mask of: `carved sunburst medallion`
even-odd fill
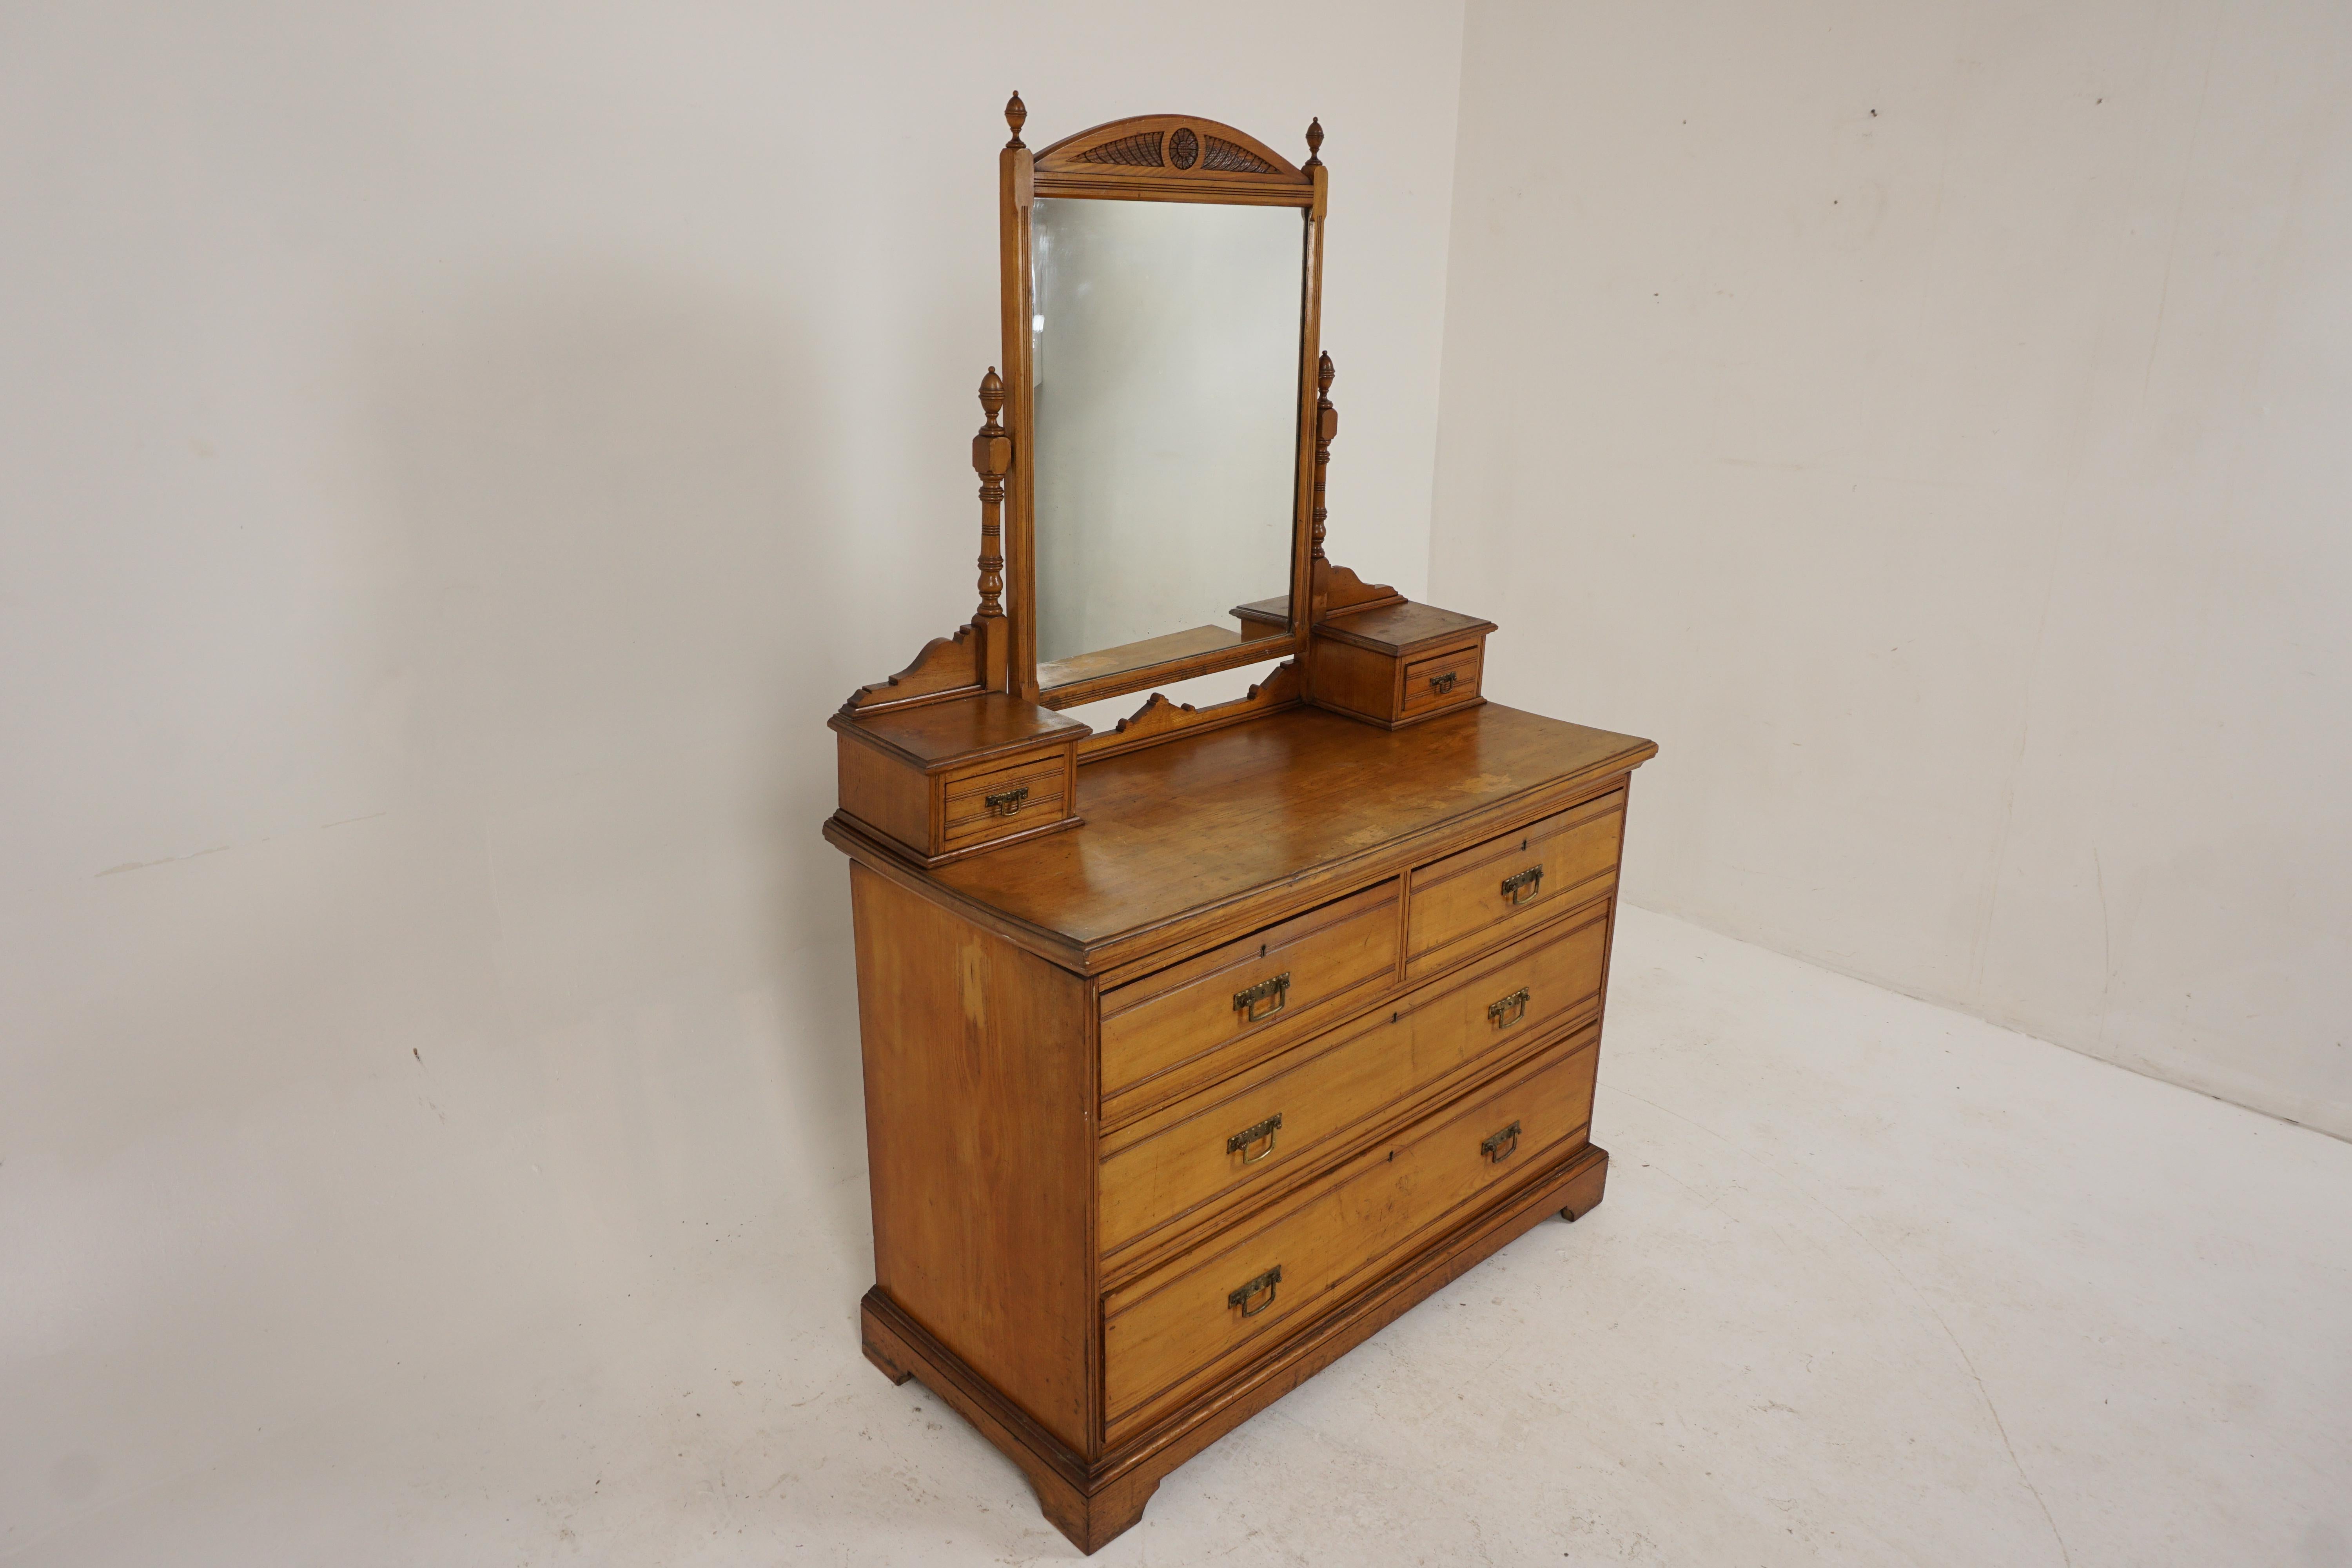
[[[1192,168],[1199,156],[1199,139],[1192,129],[1185,127],[1175,130],[1168,143],[1168,160],[1176,169],[1184,170]]]

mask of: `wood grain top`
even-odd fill
[[[898,870],[1045,940],[1032,945],[1092,972],[1153,948],[1175,923],[1255,895],[1342,880],[1349,868],[1391,858],[1401,840],[1509,814],[1515,802],[1544,803],[1575,784],[1620,773],[1655,754],[1654,743],[1489,703],[1397,732],[1305,708],[1103,761],[1078,770],[1081,830],[1034,841],[929,872]],[[834,823],[826,831],[835,844],[870,861],[871,848]]]
[[[1337,616],[1317,625],[1316,636],[1395,657],[1423,647],[1496,630],[1494,622],[1419,603],[1405,603]]]
[[[999,693],[856,716],[836,714],[828,721],[829,729],[867,742],[928,772],[1039,745],[1076,741],[1092,733],[1092,727],[1047,709]]]

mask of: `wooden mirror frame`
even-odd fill
[[[1321,432],[1329,374],[1319,342],[1320,281],[1328,174],[1318,155],[1322,134],[1318,121],[1307,129],[1308,161],[1299,167],[1234,127],[1195,116],[1158,114],[1127,118],[1094,126],[1033,153],[1020,137],[1027,111],[1016,91],[1004,110],[1013,136],[1000,154],[1000,220],[1004,468],[1011,626],[1003,691],[1050,709],[1076,706],[1224,669],[1305,654],[1309,633],[1313,563],[1320,554],[1321,454],[1328,454],[1328,432]],[[1304,219],[1294,522],[1286,632],[1046,689],[1038,680],[1034,466],[1029,459],[1034,431],[1033,203],[1038,197],[1296,206]]]
[[[1225,724],[1300,704],[1312,682],[1315,636],[1341,618],[1406,603],[1391,586],[1366,583],[1326,556],[1326,477],[1339,417],[1328,395],[1335,372],[1320,343],[1320,278],[1328,187],[1319,121],[1307,127],[1308,161],[1296,167],[1243,132],[1197,117],[1152,114],[1097,125],[1033,154],[1019,136],[1027,113],[1016,91],[1004,110],[1013,135],[1000,154],[1002,342],[1013,384],[991,367],[977,393],[985,418],[971,447],[982,511],[977,605],[970,623],[929,642],[897,674],[853,690],[833,721],[849,734],[862,723],[920,708],[992,699],[1022,704],[1038,718],[1070,723],[1043,710],[1091,702],[1211,672],[1286,658],[1247,698],[1199,711],[1156,696],[1113,733],[1092,737],[1080,750],[1080,762],[1098,759],[1183,731]],[[1034,428],[1029,214],[1040,195],[1296,206],[1305,215],[1299,407],[1292,570],[1287,597],[1239,607],[1262,624],[1286,618],[1286,633],[1042,691],[1036,677],[1034,478],[1023,455]],[[1160,148],[1184,128],[1200,140],[1199,161],[1186,170],[1170,167]],[[1014,587],[1011,610],[1004,605],[1009,554]]]

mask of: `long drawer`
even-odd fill
[[[1412,874],[1406,949],[1407,978],[1433,972],[1537,922],[1566,904],[1594,899],[1612,887],[1620,852],[1625,796],[1622,788],[1421,867]]]
[[[1385,988],[1394,981],[1398,955],[1399,882],[1392,879],[1105,992],[1101,999],[1100,1044],[1104,1120],[1108,1123],[1189,1092],[1344,1016],[1347,999]]]
[[[1097,1239],[1106,1257],[1176,1226],[1203,1221],[1349,1133],[1483,1058],[1508,1052],[1598,1005],[1607,934],[1607,912],[1595,910],[1588,919],[1532,932],[1497,954],[1409,993],[1392,1004],[1293,1047],[1248,1073],[1146,1117],[1104,1139]]]
[[[1379,1276],[1379,1265],[1450,1217],[1517,1187],[1583,1143],[1590,1117],[1599,1035],[1593,1026],[1505,1080],[1439,1110],[1400,1137],[1372,1147],[1245,1233],[1183,1255],[1104,1299],[1106,1436],[1114,1446],[1233,1369],[1240,1361],[1303,1329]]]

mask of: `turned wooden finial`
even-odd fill
[[[1004,563],[1002,552],[1002,505],[1005,493],[1003,481],[1010,464],[1011,442],[998,418],[1006,400],[1004,384],[992,365],[981,382],[978,395],[987,419],[973,439],[972,462],[981,481],[979,495],[982,504],[982,550],[978,562],[981,602],[975,616],[983,622],[1003,616],[1001,601]]]
[[[1024,146],[1020,134],[1026,119],[1025,107],[1016,89],[1005,105],[1004,117],[1013,132],[1012,138],[1007,144],[1008,149],[1019,149]]]
[[[1306,139],[1309,148],[1310,155],[1305,167],[1320,167],[1319,152],[1325,134],[1318,118],[1312,119],[1306,133]]]
[[[1315,561],[1325,561],[1327,471],[1329,460],[1329,448],[1338,428],[1336,409],[1327,395],[1335,378],[1335,366],[1327,350],[1319,355],[1317,377],[1318,392],[1314,429],[1316,445],[1312,481],[1311,555]]]

